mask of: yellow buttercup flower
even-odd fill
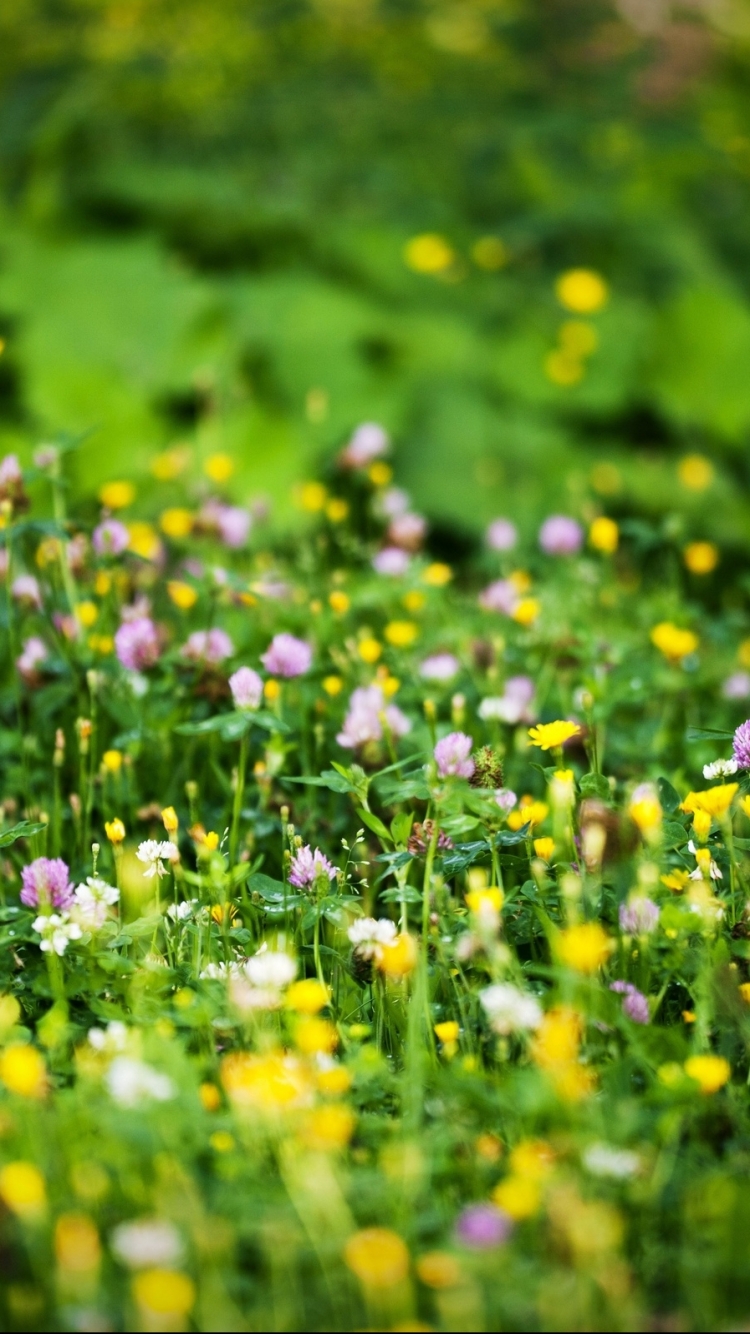
[[[341,691],[343,687],[343,680],[340,676],[334,675],[327,675],[322,682],[322,686],[325,692],[331,697],[337,696]]]
[[[231,456],[224,452],[217,452],[208,457],[203,466],[204,473],[208,476],[210,480],[217,484],[226,483],[235,471],[235,465]]]
[[[31,1219],[43,1213],[46,1207],[46,1190],[44,1178],[39,1170],[34,1164],[24,1161],[15,1161],[7,1164],[0,1170],[0,1197],[8,1208],[21,1218]]]
[[[531,1217],[538,1212],[541,1202],[541,1191],[538,1181],[521,1176],[512,1175],[499,1182],[492,1192],[493,1202],[513,1219],[519,1221]]]
[[[417,958],[417,947],[413,937],[407,933],[401,933],[393,942],[383,946],[376,965],[390,977],[397,979],[405,976],[412,972],[416,964]]]
[[[416,614],[422,610],[426,603],[426,595],[422,592],[418,590],[410,590],[402,597],[402,603],[406,610],[412,614]]]
[[[600,516],[592,522],[589,532],[589,542],[591,546],[605,554],[612,554],[617,550],[619,541],[619,528],[615,521],[605,516]]]
[[[289,1009],[305,1014],[317,1014],[323,1007],[327,1005],[330,998],[330,991],[319,982],[317,978],[309,978],[293,982],[286,993],[286,1004]]]
[[[281,694],[281,685],[275,678],[269,678],[264,684],[264,696],[267,701],[272,704],[278,700]]]
[[[189,1314],[195,1304],[196,1296],[195,1284],[189,1276],[177,1271],[156,1267],[139,1272],[132,1280],[133,1295],[137,1306],[152,1320],[147,1322],[147,1327],[154,1328],[152,1322],[155,1316],[159,1322],[157,1328],[182,1328],[182,1322]]]
[[[415,1269],[420,1280],[425,1286],[438,1290],[448,1289],[461,1283],[463,1279],[463,1272],[460,1264],[456,1257],[447,1252],[433,1251],[425,1254],[416,1261]]]
[[[424,583],[434,587],[441,587],[449,583],[453,577],[453,572],[450,566],[441,562],[434,562],[427,567],[424,572],[422,578]]]
[[[182,581],[176,580],[169,580],[166,586],[168,595],[175,606],[181,610],[189,610],[194,606],[198,599],[198,592],[193,586]]]
[[[61,1215],[56,1222],[54,1236],[54,1246],[55,1256],[60,1269],[71,1275],[86,1275],[97,1269],[101,1261],[101,1246],[97,1227],[88,1215],[80,1213],[67,1213]]]
[[[336,1028],[330,1021],[308,1013],[298,1020],[294,1027],[294,1041],[299,1051],[306,1055],[329,1054],[335,1050],[339,1040]]]
[[[661,826],[663,812],[659,801],[655,796],[645,796],[630,803],[628,810],[631,818],[645,837],[656,836]]]
[[[233,1135],[229,1132],[220,1130],[213,1133],[209,1136],[209,1143],[215,1152],[224,1153],[231,1152],[236,1146],[236,1141]]]
[[[533,841],[534,851],[536,856],[546,862],[550,862],[554,853],[555,843],[553,838],[549,837],[541,837]]]
[[[368,470],[367,474],[370,481],[375,487],[385,487],[390,483],[393,477],[393,469],[386,463],[381,460],[372,463]]]
[[[555,1154],[552,1148],[545,1140],[537,1139],[520,1140],[511,1152],[509,1160],[510,1168],[515,1175],[530,1178],[534,1180],[542,1180],[553,1170],[555,1163]]]
[[[692,820],[693,832],[700,842],[705,842],[709,835],[712,822],[712,817],[707,811],[701,810],[697,810],[693,812]]]
[[[145,560],[152,561],[156,559],[161,549],[161,544],[157,532],[151,523],[136,521],[128,525],[129,537],[129,549]]]
[[[521,599],[516,605],[511,613],[512,619],[522,626],[527,627],[533,624],[538,618],[541,612],[541,604],[539,600],[530,597]]]
[[[350,609],[351,603],[349,596],[341,590],[335,590],[329,594],[328,602],[331,608],[336,614],[343,615]]]
[[[712,572],[719,563],[719,549],[714,543],[706,541],[698,541],[689,544],[684,550],[683,554],[685,565],[690,572],[697,575],[704,575]]]
[[[533,826],[543,823],[549,813],[549,807],[547,803],[536,801],[529,797],[523,797],[518,808],[510,813],[507,820],[508,825],[511,830],[516,831],[528,823]]]
[[[739,991],[742,998],[746,1003],[750,1004],[750,983],[746,982],[739,985]]]
[[[99,492],[99,498],[102,504],[108,509],[115,510],[127,507],[134,501],[136,494],[136,487],[130,481],[113,481],[103,485]]]
[[[172,540],[180,540],[189,536],[193,529],[194,517],[190,510],[179,507],[172,507],[163,511],[159,518],[159,526],[164,534]]]
[[[710,460],[699,454],[689,454],[682,458],[678,466],[678,476],[682,485],[691,490],[702,491],[710,486],[714,478],[714,468]]]
[[[97,596],[104,597],[109,593],[112,585],[112,575],[107,571],[101,570],[96,573],[94,585],[94,590]]]
[[[349,511],[349,506],[348,502],[340,498],[331,498],[326,505],[326,515],[330,522],[337,524],[342,522],[348,517]]]
[[[514,569],[508,577],[510,582],[517,593],[521,596],[528,592],[532,585],[532,580],[531,576],[526,570],[520,569]]]
[[[613,943],[598,922],[589,922],[569,927],[560,933],[557,942],[557,952],[562,962],[576,971],[587,974],[595,973],[606,961],[613,947]]]
[[[39,545],[36,552],[36,561],[38,566],[42,569],[60,559],[61,552],[61,544],[59,539],[54,537],[47,537],[42,540]]]
[[[455,1021],[445,1021],[434,1025],[434,1029],[435,1035],[442,1044],[455,1044],[459,1038],[460,1030],[459,1024]]]
[[[7,1047],[0,1056],[0,1079],[9,1091],[23,1097],[40,1098],[44,1096],[47,1087],[46,1068],[43,1058],[36,1048],[26,1043],[14,1043]]]
[[[585,366],[579,358],[561,349],[554,349],[547,354],[544,363],[544,369],[548,379],[553,383],[562,387],[570,387],[580,382],[585,374]]]
[[[682,629],[669,622],[661,622],[652,629],[650,637],[652,642],[667,659],[672,662],[677,662],[696,651],[699,645],[699,638],[691,631]]]
[[[470,889],[464,897],[471,912],[480,917],[489,913],[496,914],[501,911],[504,900],[503,890],[498,887],[494,887]]]
[[[170,806],[161,810],[161,816],[163,823],[166,832],[171,836],[177,833],[179,825],[178,818],[174,807]]]
[[[219,1090],[216,1085],[210,1082],[203,1082],[199,1088],[199,1095],[202,1106],[208,1112],[213,1112],[219,1109],[221,1105],[221,1096]]]
[[[536,1062],[542,1069],[551,1070],[577,1061],[582,1026],[580,1016],[572,1009],[563,1006],[553,1008],[545,1014],[532,1044],[532,1054]]]
[[[661,882],[673,892],[678,893],[683,891],[689,880],[689,872],[678,869],[660,877]]]
[[[262,1055],[246,1052],[234,1052],[224,1057],[221,1066],[221,1081],[231,1102],[241,1108],[254,1108],[268,1113],[301,1105],[309,1099],[310,1087],[308,1074],[298,1058],[286,1053],[273,1051]]]
[[[309,1113],[302,1127],[302,1138],[310,1148],[321,1151],[342,1149],[346,1147],[354,1133],[356,1118],[351,1109],[338,1103],[334,1103],[320,1107]]]
[[[454,250],[443,236],[435,233],[426,233],[415,236],[405,245],[403,254],[406,265],[416,273],[431,275],[442,273],[453,265],[456,257]]]
[[[561,305],[578,314],[592,314],[601,310],[608,300],[608,287],[604,279],[596,271],[584,268],[577,268],[566,271],[558,277],[555,286],[556,295]]]
[[[398,677],[388,674],[380,675],[381,669],[379,669],[378,682],[386,698],[392,698],[399,690],[401,683]]]
[[[720,820],[725,817],[739,788],[739,783],[720,784],[701,792],[690,792],[681,804],[680,809],[688,813],[701,811]]]
[[[364,662],[368,664],[374,664],[380,657],[382,653],[382,646],[378,641],[371,637],[367,637],[360,640],[358,646],[358,651],[359,655]]]
[[[126,835],[125,826],[119,818],[115,818],[111,821],[106,821],[104,826],[106,835],[109,841],[114,844],[118,844],[122,842]]]
[[[331,1096],[340,1096],[346,1093],[351,1087],[353,1080],[350,1072],[344,1065],[333,1065],[327,1068],[318,1071],[316,1075],[316,1083],[318,1091],[324,1095]]]
[[[74,609],[76,618],[81,626],[85,629],[91,628],[97,620],[99,610],[96,604],[90,600],[86,600],[76,604]]]
[[[111,654],[114,650],[114,641],[113,637],[108,635],[93,634],[88,637],[88,645],[93,651],[102,655],[106,655]]]
[[[414,643],[419,634],[419,628],[414,622],[397,620],[388,623],[385,628],[384,633],[386,639],[391,646],[404,649]]]
[[[580,725],[567,720],[559,720],[545,724],[540,724],[529,729],[528,736],[532,744],[545,751],[562,746],[567,740],[581,733]]]
[[[398,1234],[389,1229],[375,1227],[357,1231],[348,1240],[344,1249],[344,1262],[365,1287],[375,1289],[392,1287],[400,1283],[407,1277],[409,1268],[409,1253],[405,1243]]]
[[[327,499],[327,489],[322,483],[311,481],[302,484],[297,493],[297,501],[300,507],[307,512],[312,513],[320,512],[325,508]]]
[[[153,476],[160,481],[174,480],[186,467],[189,461],[191,452],[189,447],[177,445],[155,456],[151,461],[150,468]]]
[[[558,340],[562,351],[572,357],[584,357],[592,355],[597,349],[599,345],[599,336],[595,327],[587,321],[574,319],[564,321],[558,332]]]
[[[123,755],[121,751],[114,749],[109,749],[102,754],[102,762],[105,769],[112,774],[116,774],[120,771],[123,761]]]
[[[685,1073],[699,1084],[703,1094],[711,1094],[717,1091],[727,1083],[731,1076],[731,1068],[728,1061],[724,1058],[713,1054],[704,1054],[691,1056],[684,1064]]]
[[[508,249],[501,239],[495,236],[486,236],[478,239],[472,246],[471,255],[474,262],[478,267],[490,272],[497,271],[507,264],[509,257]]]

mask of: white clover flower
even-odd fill
[[[167,910],[167,915],[171,920],[176,922],[188,919],[192,914],[199,901],[196,899],[170,904]]]
[[[116,1054],[124,1051],[127,1046],[129,1034],[127,1026],[121,1021],[114,1020],[108,1024],[106,1030],[96,1027],[90,1029],[87,1036],[89,1044],[97,1051]]]
[[[180,1264],[184,1254],[183,1241],[175,1226],[166,1219],[143,1219],[121,1224],[114,1229],[110,1238],[110,1246],[114,1255],[122,1264],[131,1269],[158,1267],[172,1267]]]
[[[84,929],[95,930],[100,928],[107,918],[108,908],[119,900],[120,894],[118,889],[108,884],[97,876],[87,877],[86,883],[78,886],[74,893],[72,916]]]
[[[703,766],[703,775],[705,779],[712,780],[717,778],[721,779],[734,775],[738,769],[738,764],[736,758],[732,757],[727,759],[719,759]]]
[[[81,927],[75,922],[71,921],[67,913],[57,914],[39,915],[33,922],[33,929],[41,935],[40,949],[44,952],[53,952],[59,956],[64,954],[71,940],[79,940],[82,935]]]
[[[200,974],[200,979],[213,980],[225,980],[242,977],[242,966],[237,962],[233,961],[229,963],[223,962],[213,962],[206,965]]]
[[[145,1100],[166,1101],[176,1096],[177,1090],[171,1078],[143,1062],[121,1054],[113,1060],[107,1072],[105,1079],[110,1094],[115,1102],[124,1107],[134,1107]]]
[[[347,935],[354,948],[356,954],[362,959],[379,961],[382,956],[383,948],[391,944],[397,937],[397,928],[394,922],[387,918],[376,919],[369,917],[364,917],[355,921],[348,929]]]
[[[508,983],[501,983],[490,986],[479,993],[479,999],[495,1032],[504,1036],[512,1032],[524,1030],[534,1030],[540,1026],[543,1016],[541,1006],[535,997]]]
[[[275,1010],[280,1008],[282,1003],[282,993],[277,989],[270,987],[261,987],[255,986],[245,979],[236,977],[229,980],[229,995],[232,1003],[242,1014],[262,1010]]]
[[[143,873],[144,878],[161,877],[168,873],[163,862],[176,860],[178,856],[178,850],[175,844],[170,841],[145,840],[139,845],[136,855],[138,859],[148,867]]]
[[[641,1159],[637,1153],[603,1143],[594,1143],[586,1148],[582,1156],[582,1164],[592,1175],[622,1180],[632,1177],[638,1172],[641,1166]]]
[[[283,951],[269,951],[265,945],[244,964],[244,972],[251,983],[258,987],[280,990],[293,981],[297,973],[297,961]]]

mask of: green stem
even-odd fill
[[[229,864],[230,868],[236,864],[241,816],[244,794],[248,744],[248,735],[247,731],[241,736],[237,776],[234,798],[229,851]]]

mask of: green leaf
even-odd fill
[[[734,732],[717,729],[688,727],[686,735],[686,739],[689,741],[708,739],[715,740],[733,740]]]
[[[606,801],[611,799],[611,789],[608,780],[604,775],[592,772],[582,776],[579,785],[582,797],[587,798],[598,798]]]
[[[246,715],[238,713],[225,713],[194,723],[185,723],[175,726],[174,730],[178,735],[193,736],[199,736],[211,734],[215,732],[221,732],[226,728],[231,725],[234,719],[242,719],[242,732],[246,731],[249,724]]]
[[[326,788],[339,793],[347,793],[354,790],[348,779],[330,769],[325,771],[319,776],[283,777],[280,781],[284,783],[295,783]]]
[[[657,785],[661,804],[663,808],[668,814],[672,814],[677,811],[680,805],[680,796],[666,777],[660,777],[657,781]]]
[[[19,839],[31,837],[43,831],[47,827],[41,823],[24,820],[19,822],[0,835],[0,849],[9,846]]]
[[[414,818],[413,813],[409,812],[404,812],[397,815],[392,819],[390,828],[391,832],[391,836],[395,844],[403,846],[407,843],[410,836]]]
[[[279,900],[283,901],[285,896],[285,888],[283,882],[278,881],[260,872],[255,872],[247,881],[248,889],[252,892],[256,892],[265,900],[275,902]],[[287,890],[286,897],[288,902],[294,895],[294,890]]]
[[[381,838],[385,842],[389,844],[393,841],[390,832],[381,820],[375,815],[361,807],[356,807],[357,814],[364,824]]]

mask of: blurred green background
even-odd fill
[[[91,431],[76,463],[78,487],[91,492],[106,475],[144,475],[152,455],[177,440],[236,454],[238,496],[266,493],[288,514],[290,489],[361,420],[381,420],[395,435],[399,478],[436,522],[468,532],[497,513],[511,513],[528,529],[549,509],[579,509],[599,493],[612,513],[682,515],[686,532],[744,546],[750,538],[747,447],[750,417],[750,6],[739,0],[405,0],[15,0],[0,11],[0,169],[3,195],[0,252],[0,448],[22,452],[59,432]],[[548,368],[566,315],[554,293],[557,275],[578,265],[596,269],[610,286],[609,302],[591,319],[599,343],[573,384],[556,383]],[[429,232],[444,237],[446,261],[437,273],[416,272],[404,259],[408,240]],[[712,501],[679,482],[678,460],[695,452],[713,461]],[[603,458],[618,468],[592,473]]]

